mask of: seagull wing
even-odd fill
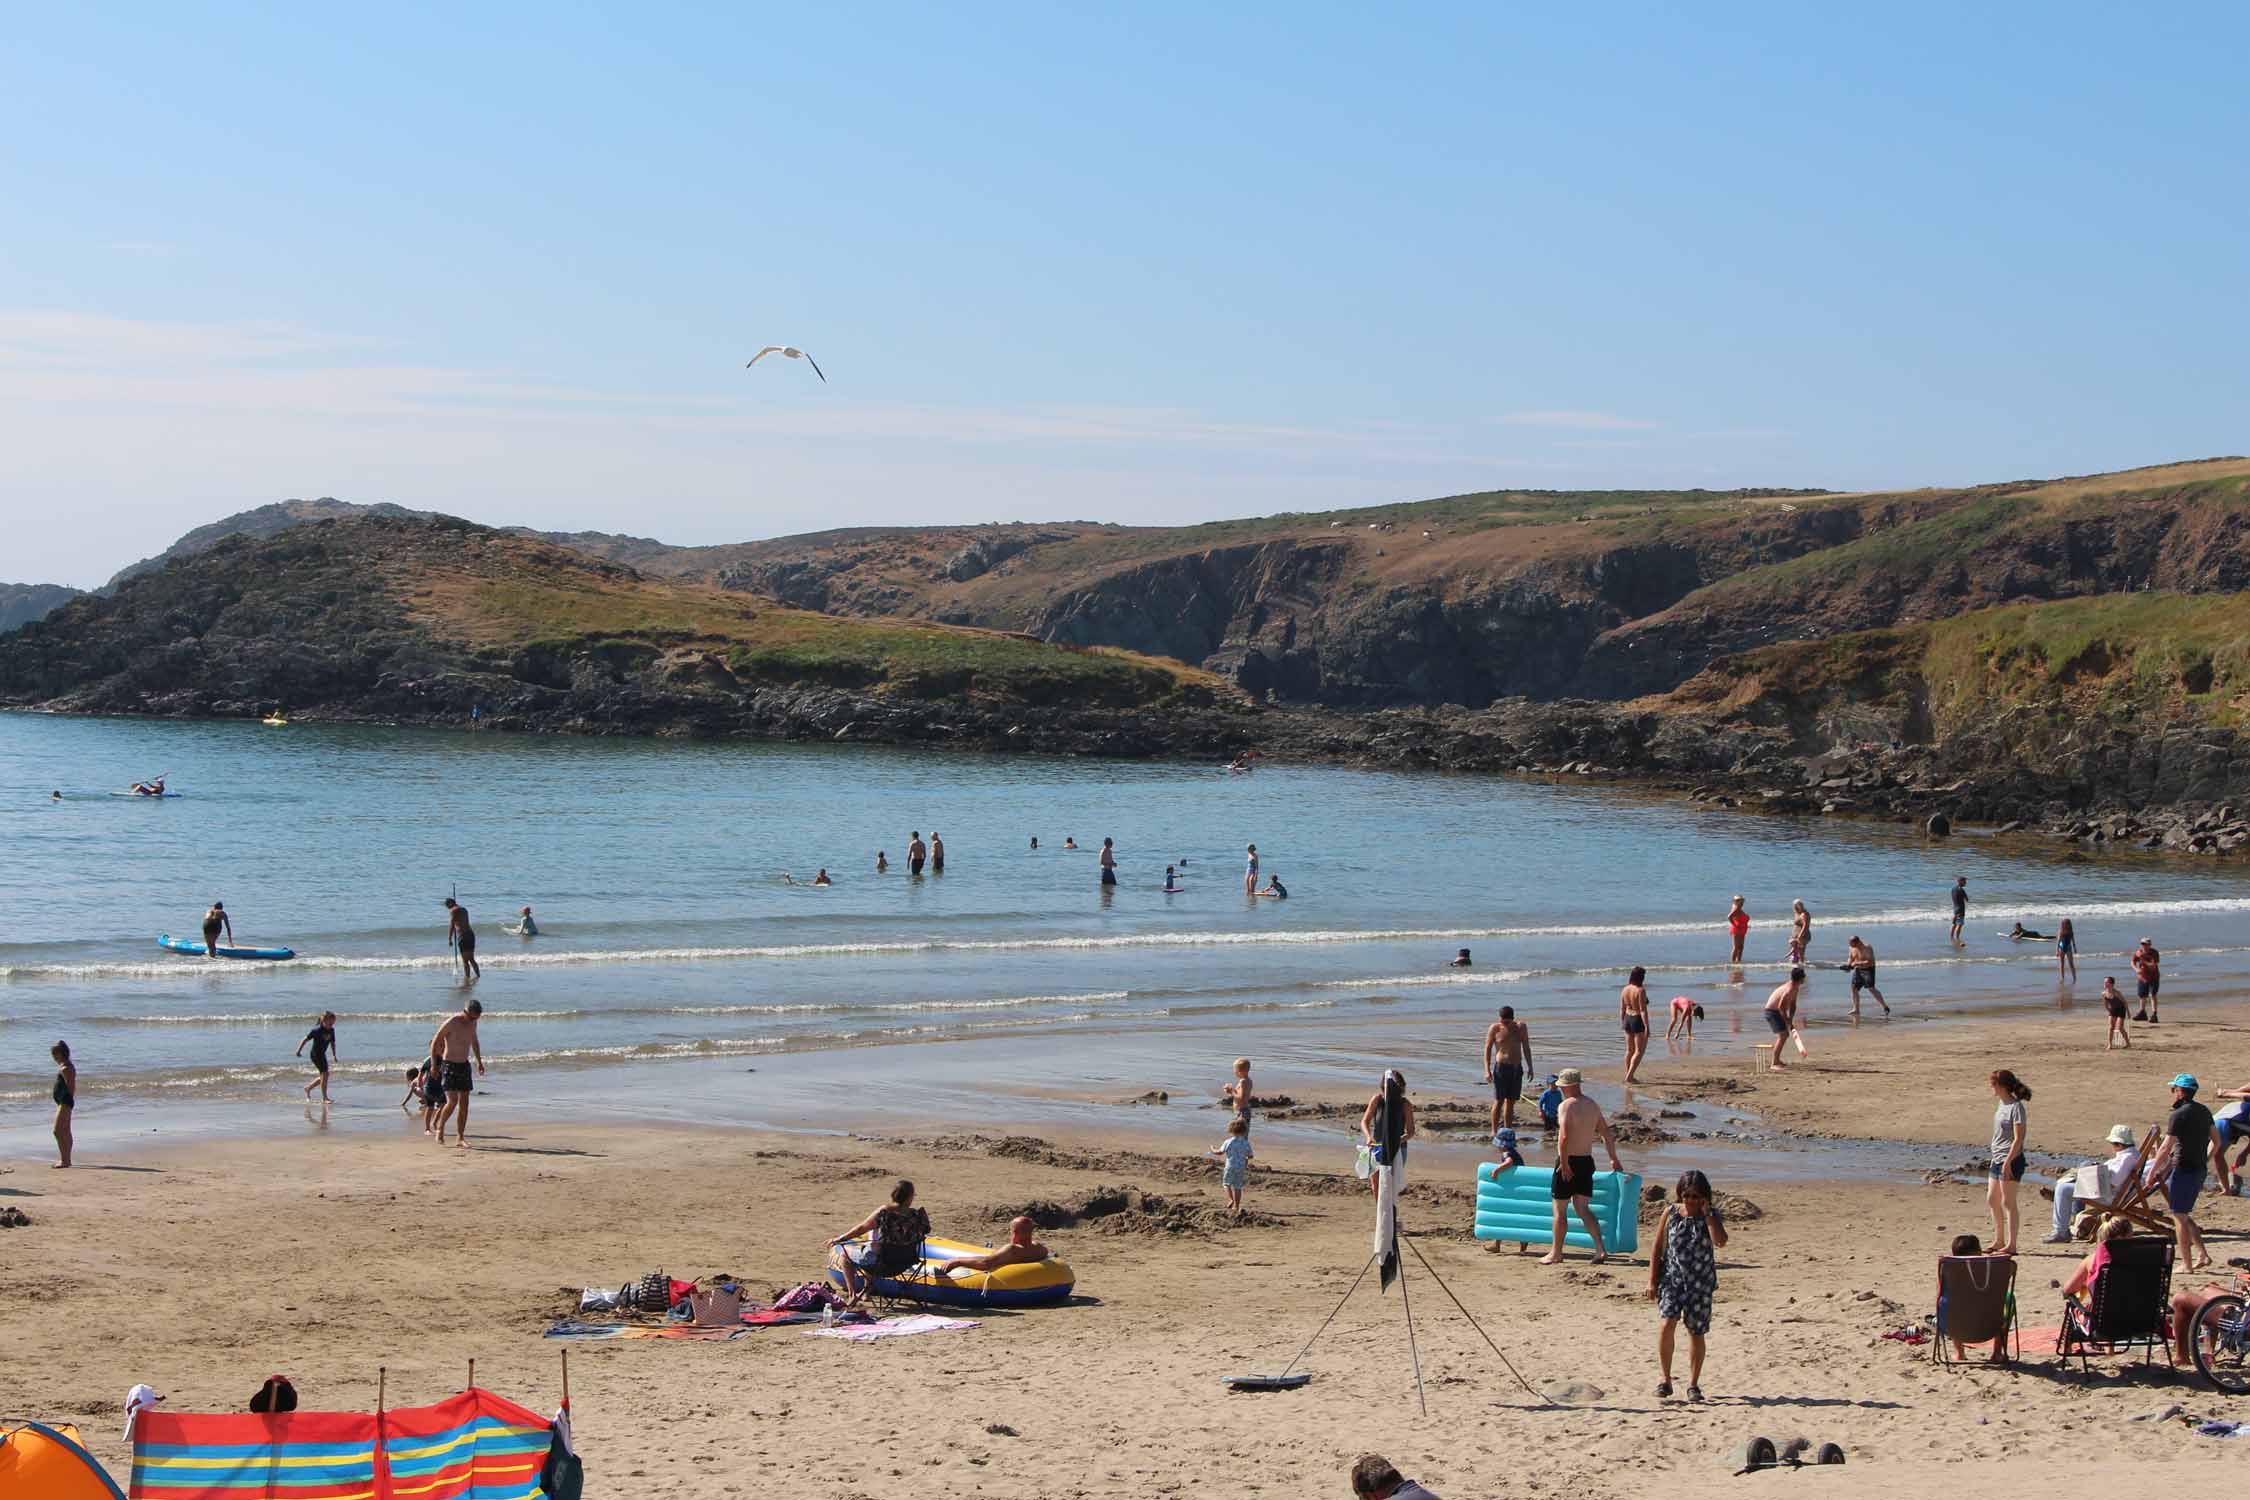
[[[783,352],[782,346],[765,346],[746,364],[745,368],[751,367],[768,354]]]
[[[825,375],[821,371],[817,363],[808,353],[803,356],[812,366],[822,382],[825,383]]]

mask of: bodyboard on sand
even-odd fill
[[[1282,1375],[1278,1376],[1253,1374],[1224,1377],[1222,1383],[1232,1390],[1255,1392],[1287,1390],[1302,1387],[1312,1378],[1309,1374]]]

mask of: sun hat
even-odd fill
[[[1583,1076],[1580,1069],[1573,1067],[1566,1067],[1555,1076],[1555,1080],[1559,1085],[1567,1087],[1581,1085]]]
[[[1517,1144],[1517,1136],[1515,1130],[1509,1127],[1502,1127],[1494,1133],[1493,1140],[1495,1145],[1512,1148]]]
[[[2124,1147],[2136,1145],[2136,1138],[2131,1128],[2123,1124],[2112,1125],[2106,1137],[2107,1142]]]
[[[2186,1090],[2191,1092],[2199,1090],[2199,1082],[2193,1074],[2181,1073],[2176,1075],[2170,1082],[2170,1087]]]

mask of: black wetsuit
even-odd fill
[[[317,1026],[308,1032],[305,1040],[312,1044],[311,1061],[316,1071],[324,1074],[330,1071],[329,1052],[335,1041],[335,1028],[324,1024]]]

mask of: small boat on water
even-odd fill
[[[269,947],[259,948],[228,946],[218,946],[213,956],[230,959],[271,961],[288,960],[296,957],[295,950],[284,947]],[[205,957],[209,951],[201,940],[172,936],[166,933],[157,939],[158,946],[173,952]]]
[[[277,713],[262,719],[262,723],[267,726],[278,727],[286,726],[290,721],[283,715]]]

